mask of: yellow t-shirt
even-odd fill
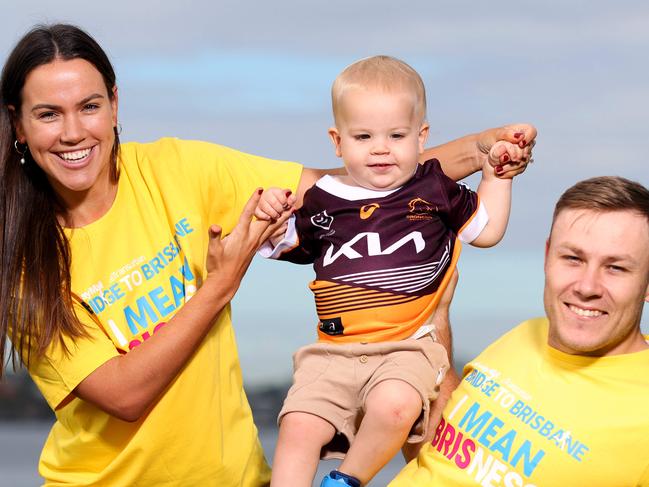
[[[649,487],[649,415],[646,408],[649,395],[649,350],[628,354],[596,358],[565,354],[547,345],[548,324],[545,318],[525,322],[498,340],[465,367],[463,380],[445,408],[443,418],[431,442],[425,445],[417,458],[408,464],[389,487],[453,486],[516,487],[553,487],[576,486],[601,487]]]
[[[68,231],[72,253],[72,287],[83,303],[78,305],[79,315],[92,337],[74,341],[69,358],[53,345],[42,360],[33,360],[29,371],[51,407],[55,409],[56,419],[42,453],[38,470],[49,485],[156,486],[257,486],[267,484],[270,477],[244,391],[229,309],[227,305],[198,349],[152,409],[138,422],[126,423],[71,395],[74,388],[96,368],[114,356],[128,352],[152,336],[200,286],[205,273],[208,225],[217,223],[226,235],[235,225],[246,201],[257,187],[279,186],[295,190],[301,173],[299,164],[267,160],[208,143],[165,139],[149,144],[129,143],[122,145],[118,192],[113,206],[102,218],[85,227]],[[142,369],[145,376],[156,372]]]

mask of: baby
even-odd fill
[[[331,91],[335,126],[328,131],[338,157],[342,157],[347,175],[325,176],[306,192],[303,205],[290,220],[285,234],[273,238],[260,250],[263,256],[314,265],[316,279],[309,285],[314,294],[319,321],[317,343],[302,348],[294,355],[294,381],[279,416],[279,438],[273,465],[272,486],[310,486],[320,458],[344,458],[341,466],[323,479],[321,486],[365,485],[394,455],[405,442],[420,442],[427,432],[430,403],[434,401],[449,364],[446,350],[436,339],[434,325],[429,321],[456,266],[462,241],[480,247],[494,246],[503,236],[510,213],[511,179],[498,179],[487,162],[477,193],[445,176],[436,158],[419,165],[418,161],[429,133],[424,85],[419,75],[409,65],[388,56],[377,56],[353,63],[336,78]],[[273,218],[294,199],[283,190],[272,188],[264,192],[256,214],[261,218]]]

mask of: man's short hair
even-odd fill
[[[426,97],[424,84],[418,73],[406,63],[393,57],[384,55],[379,55],[362,59],[350,65],[341,72],[334,81],[332,88],[332,106],[335,120],[339,111],[339,107],[344,94],[348,89],[357,88],[367,89],[372,88],[377,88],[389,93],[400,91],[412,92],[414,96],[414,106],[416,115],[423,121],[426,115]]]
[[[604,212],[615,211],[633,211],[645,217],[649,225],[649,190],[639,183],[618,176],[605,176],[592,178],[579,182],[564,192],[556,204],[553,216],[552,226],[556,220],[557,216],[565,209],[580,209]]]

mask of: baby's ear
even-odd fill
[[[337,158],[338,157],[342,157],[341,146],[341,138],[339,133],[336,127],[332,127],[328,129],[328,134],[334,146]]]
[[[419,148],[419,152],[420,154],[424,152],[426,143],[430,128],[428,123],[427,122],[423,122],[419,130],[418,139]]]

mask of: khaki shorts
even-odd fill
[[[422,413],[412,428],[407,441],[415,444],[424,438],[428,425],[430,402],[436,399],[440,384],[449,366],[446,349],[429,335],[418,339],[410,339],[394,342],[337,344],[317,343],[300,348],[294,355],[294,380],[286,398],[278,419],[279,424],[284,415],[291,412],[306,412],[323,418],[334,426],[337,433],[332,441],[323,448],[321,458],[343,458],[354,438],[364,414],[366,397],[373,388],[382,381],[396,379],[404,381],[416,389],[422,400]]]

